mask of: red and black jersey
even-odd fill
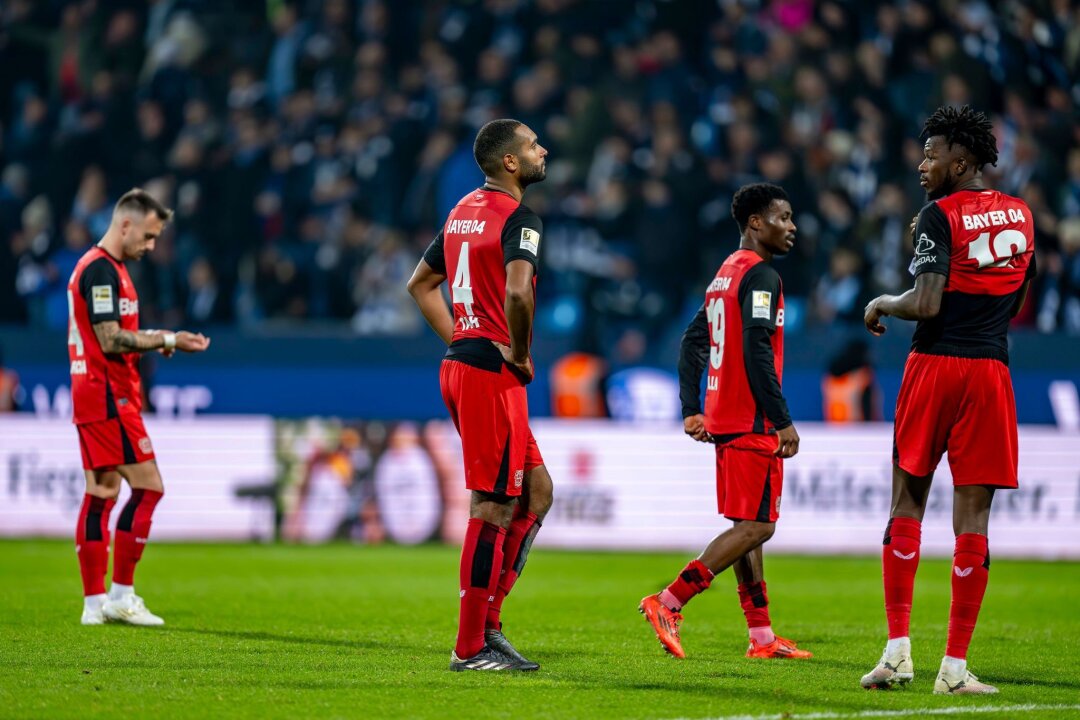
[[[683,336],[679,363],[680,389],[684,417],[700,413],[700,380],[703,369],[708,368],[705,402],[705,428],[713,436],[772,432],[792,424],[782,392],[784,302],[779,274],[756,253],[747,249],[739,249],[726,260],[707,289],[705,301]]]
[[[992,190],[962,190],[930,203],[919,214],[915,234],[915,254],[911,271],[917,276],[927,271],[947,276],[939,314],[932,319],[919,322],[914,333],[912,349],[922,353],[972,358],[992,358],[1008,363],[1007,332],[1020,288],[1035,272],[1033,214],[1023,200]]]
[[[510,341],[505,314],[506,282],[506,265],[514,260],[527,260],[536,270],[542,231],[541,221],[533,211],[504,192],[478,189],[463,197],[450,213],[442,229],[424,254],[424,259],[433,270],[452,279],[450,288],[455,326],[452,342],[447,355],[497,372],[502,364],[502,357],[490,341],[508,345]]]
[[[122,329],[137,333],[139,325],[138,297],[126,267],[100,247],[93,247],[77,263],[68,284],[69,322],[68,344],[72,389],[73,419],[76,424],[90,423],[116,417],[121,413],[142,411],[142,392],[137,353],[107,354],[103,352],[92,326],[98,322],[117,321]]]

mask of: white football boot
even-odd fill
[[[891,652],[887,647],[876,667],[861,678],[861,686],[866,689],[889,689],[896,685],[905,685],[911,682],[914,676],[910,648],[910,643],[904,643]]]
[[[994,694],[998,693],[998,688],[982,682],[966,668],[966,662],[949,658],[944,658],[935,683],[933,694],[946,695],[975,695]]]
[[[111,599],[106,601],[102,609],[103,615],[108,621],[119,622],[140,626],[161,626],[165,624],[163,619],[149,611],[141,597],[134,594],[128,594],[119,599]]]
[[[103,613],[103,605],[106,600],[107,595],[101,595],[84,597],[84,606],[81,617],[81,625],[101,625],[105,623],[106,619]]]

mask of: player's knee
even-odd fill
[[[124,475],[133,488],[149,490],[164,494],[164,490],[163,481],[157,466],[155,462],[149,461],[124,468]]]
[[[547,514],[553,503],[553,490],[550,483],[539,492],[534,491],[530,493],[529,502],[529,510],[541,518]]]
[[[116,485],[112,486],[103,485],[99,484],[93,488],[87,490],[87,494],[91,495],[98,498],[109,500],[115,500],[119,495],[120,489],[119,482]]]
[[[550,475],[544,466],[540,465],[527,472],[528,510],[542,519],[551,508],[553,501],[553,485]]]
[[[758,545],[765,543],[772,537],[775,531],[775,523],[767,522],[749,522],[744,524],[754,542]]]

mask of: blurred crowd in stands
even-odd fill
[[[175,221],[149,258],[134,267],[144,325],[195,327],[295,322],[348,324],[359,335],[419,333],[423,325],[404,284],[450,207],[483,179],[470,156],[474,131],[490,118],[512,116],[532,126],[550,152],[547,181],[530,189],[525,200],[545,221],[537,323],[542,332],[571,333],[581,348],[623,363],[647,358],[648,348],[682,330],[716,267],[738,242],[728,205],[737,186],[762,179],[783,185],[791,195],[799,229],[796,250],[776,265],[784,281],[789,332],[814,324],[858,322],[870,296],[910,288],[908,224],[924,202],[915,169],[922,158],[921,123],[938,104],[971,104],[993,115],[1001,156],[986,174],[990,186],[1023,197],[1035,212],[1040,274],[1020,323],[1045,332],[1080,333],[1080,7],[1068,0],[679,0],[316,0],[249,2],[241,0],[5,0],[0,15],[0,321],[63,329],[67,321],[66,281],[77,259],[108,226],[112,202],[133,184],[145,187],[177,210]]]

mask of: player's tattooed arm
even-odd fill
[[[885,327],[880,321],[882,317],[891,316],[906,320],[926,320],[936,317],[940,311],[942,296],[947,279],[945,275],[934,272],[923,272],[916,277],[915,287],[899,296],[883,295],[876,298],[867,305],[864,312],[864,323],[870,333],[881,336],[885,331]]]
[[[161,333],[137,332],[121,329],[117,321],[106,321],[93,324],[93,328],[103,352],[113,354],[136,352],[140,353],[164,348],[165,338]]]
[[[118,322],[110,320],[94,323],[92,327],[103,351],[108,354],[141,353],[160,349],[166,357],[170,357],[177,350],[189,353],[196,353],[206,351],[210,344],[210,339],[202,334],[183,331],[175,332],[156,330],[128,331],[120,328]]]

